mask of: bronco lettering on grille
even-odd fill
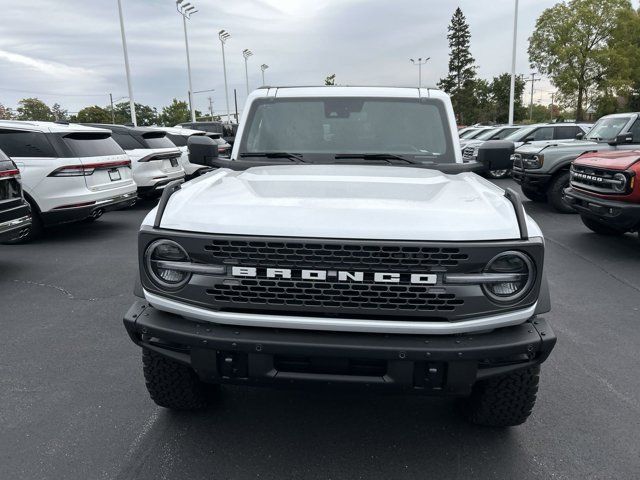
[[[253,277],[291,279],[291,278],[313,281],[326,281],[330,279],[337,282],[361,282],[386,283],[407,283],[425,285],[435,285],[437,282],[437,274],[413,273],[398,273],[376,272],[349,271],[327,270],[298,270],[278,268],[268,268],[246,267],[232,266],[232,276],[239,277]]]

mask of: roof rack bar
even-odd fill
[[[518,223],[520,234],[521,239],[526,240],[529,238],[528,234],[528,230],[526,220],[526,214],[520,196],[516,191],[511,188],[505,188],[505,196],[513,205]]]
[[[168,184],[164,189],[158,204],[156,215],[154,222],[154,228],[159,228],[161,223],[162,218],[168,202],[170,198],[173,193],[181,188],[181,184],[184,183],[184,179],[180,179],[172,182]]]

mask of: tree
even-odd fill
[[[20,120],[43,121],[53,121],[55,119],[51,110],[44,102],[37,98],[26,98],[19,101],[19,105],[17,109],[17,119]]]
[[[509,105],[510,97],[511,75],[507,72],[493,78],[490,87],[491,93],[494,104],[495,114],[493,120],[498,123],[507,123],[509,119]],[[526,117],[525,109],[523,105],[522,98],[525,86],[524,80],[516,76],[514,102],[514,120],[520,120]]]
[[[53,116],[56,121],[66,121],[69,119],[68,112],[67,110],[62,108],[58,103],[53,103],[55,104],[51,107],[51,111]]]
[[[156,124],[158,120],[158,114],[156,108],[136,103],[135,105],[136,113],[136,118],[138,126],[150,126]],[[130,105],[129,101],[117,103],[114,108],[115,120],[115,124],[131,124]]]
[[[565,99],[572,99],[575,105],[577,120],[582,120],[588,96],[595,90],[602,87],[612,60],[610,54],[609,44],[622,17],[634,13],[629,0],[571,0],[546,9],[537,20],[535,30],[530,38],[528,51],[531,64],[543,74],[549,75],[553,83]]]
[[[336,73],[329,75],[325,78],[325,85],[328,86],[333,86],[335,85]]]
[[[6,107],[2,104],[0,104],[0,119],[3,120],[10,120],[14,118],[14,114],[11,108],[7,107]]]
[[[81,123],[112,123],[112,119],[110,111],[97,105],[82,108],[73,119],[73,121]]]
[[[450,49],[449,60],[449,74],[438,82],[438,87],[450,94],[459,123],[463,124],[472,118],[475,105],[475,100],[474,96],[476,71],[475,61],[470,52],[470,40],[471,36],[469,28],[462,10],[458,7],[455,11],[449,24],[447,37]]]
[[[186,101],[178,101],[175,97],[171,104],[162,108],[162,110],[158,118],[159,123],[165,126],[173,126],[180,123],[188,122],[190,118],[190,112],[189,107]]]

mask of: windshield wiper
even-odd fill
[[[406,163],[417,163],[402,156],[394,154],[386,153],[346,153],[342,154],[335,154],[335,160],[344,159],[353,159],[376,160],[399,160]]]
[[[240,153],[240,157],[245,158],[253,158],[257,157],[272,158],[284,158],[304,162],[304,159],[302,155],[298,153],[282,152],[246,152],[244,153]]]

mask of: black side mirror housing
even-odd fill
[[[582,132],[578,133],[577,133],[575,137],[576,140],[581,140],[584,138],[585,134]]]
[[[530,136],[528,137],[523,141],[526,142],[531,142],[535,141],[535,137],[534,136]]]
[[[219,154],[217,142],[206,136],[190,136],[187,142],[189,153],[189,163],[210,167],[215,167]]]
[[[511,157],[515,150],[515,146],[513,142],[502,140],[485,141],[479,148],[477,157],[477,161],[483,165],[486,170],[506,170],[511,169],[513,165]]]
[[[628,132],[630,133],[626,133],[618,134],[613,140],[613,142],[610,142],[610,145],[616,145],[633,144],[634,142],[633,133]]]

